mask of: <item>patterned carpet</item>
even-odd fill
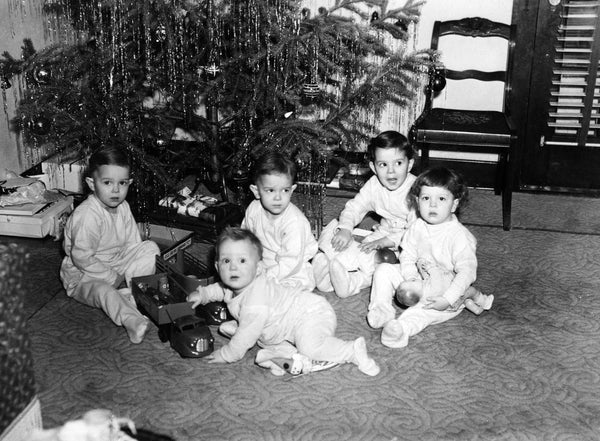
[[[479,241],[480,272],[477,287],[496,298],[493,309],[478,317],[466,311],[450,322],[428,328],[410,341],[408,348],[394,351],[381,345],[378,332],[369,328],[365,320],[368,292],[343,300],[326,293],[338,315],[338,335],[346,339],[365,335],[369,349],[382,368],[380,376],[369,378],[350,365],[296,378],[276,378],[253,364],[254,348],[242,361],[229,365],[209,365],[201,359],[183,359],[152,332],[141,345],[130,345],[124,330],[115,326],[101,312],[67,299],[56,280],[60,249],[52,240],[25,241],[32,251],[31,299],[26,300],[37,382],[45,427],[54,427],[93,408],[109,408],[117,415],[130,417],[140,427],[170,436],[179,441],[201,440],[600,440],[600,305],[597,300],[600,283],[600,227],[598,217],[600,200],[566,196],[515,194],[513,217],[514,229],[508,233],[501,229],[500,198],[486,191],[477,191],[463,218]],[[338,213],[344,200],[328,198],[326,218]],[[225,341],[214,331],[216,348]]]

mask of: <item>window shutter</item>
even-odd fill
[[[598,64],[600,53],[600,34],[595,30],[599,28],[599,0],[592,1],[576,0],[564,0],[556,40],[549,105],[548,125],[551,130],[546,142],[547,145],[555,145],[581,147],[600,147],[600,81],[598,73]]]

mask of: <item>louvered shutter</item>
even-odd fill
[[[550,94],[548,126],[551,130],[546,139],[546,145],[555,145],[581,147],[600,147],[600,91],[598,81],[598,63],[600,52],[600,35],[597,31],[599,23],[599,1],[565,0],[562,8],[561,19],[556,38],[552,82]]]

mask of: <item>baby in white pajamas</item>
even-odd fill
[[[231,314],[239,325],[228,343],[207,357],[209,363],[231,363],[242,359],[247,351],[256,344],[261,348],[256,355],[256,364],[269,369],[276,375],[283,375],[285,370],[272,360],[280,358],[290,358],[297,352],[307,359],[340,363],[350,362],[356,365],[361,372],[371,376],[377,375],[380,369],[372,358],[368,357],[365,339],[360,337],[353,341],[344,341],[334,336],[337,322],[334,310],[324,297],[298,287],[283,286],[276,280],[263,273],[262,246],[257,237],[249,230],[238,228],[226,228],[216,242],[216,265],[221,281],[205,287],[199,287],[187,297],[193,307],[215,301],[225,301]],[[311,364],[307,363],[304,373],[309,372]]]

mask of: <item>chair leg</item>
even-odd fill
[[[424,145],[420,145],[419,147],[421,152],[420,155],[420,172],[422,172],[429,167],[429,147]]]
[[[511,219],[512,197],[512,190],[505,188],[502,194],[502,204],[503,226],[503,230],[508,231],[511,229]]]
[[[511,140],[511,151],[503,158],[505,159],[504,166],[505,167],[504,174],[504,183],[502,191],[502,203],[503,225],[503,230],[508,231],[511,229],[512,192],[514,176],[513,175],[513,160],[514,156],[512,151],[514,140]]]

